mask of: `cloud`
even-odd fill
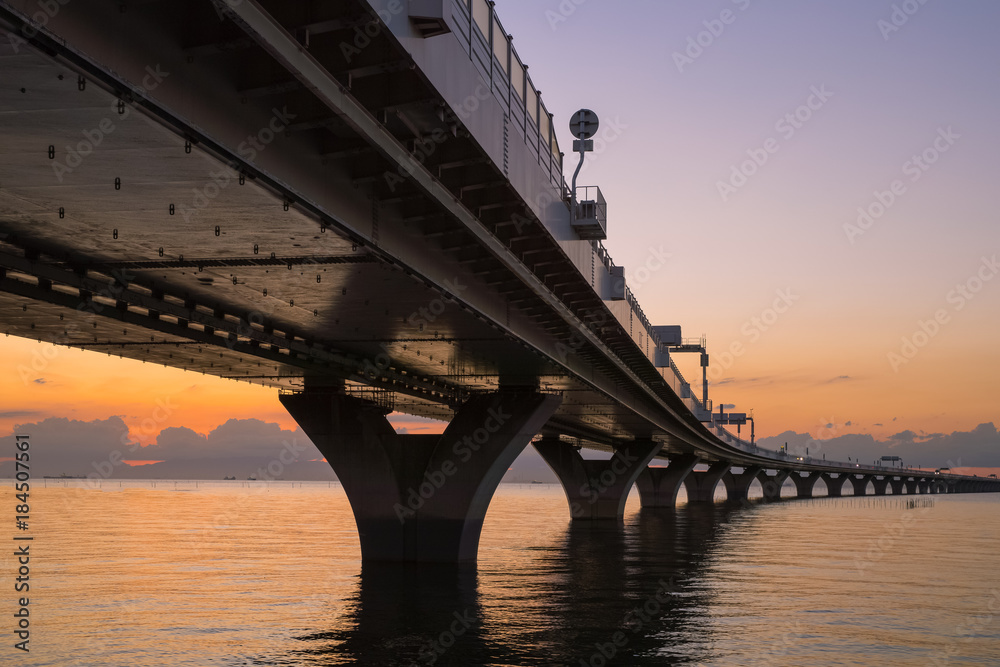
[[[826,382],[829,383],[839,382],[847,380],[852,380],[853,378],[848,375],[841,375],[831,379]]]
[[[152,445],[140,447],[120,416],[88,422],[51,417],[33,424],[21,424],[19,432],[28,434],[37,446],[32,446],[32,469],[36,476],[68,474],[83,475],[99,473],[104,477],[127,478],[132,477],[188,479],[217,479],[227,475],[247,476],[280,459],[284,478],[309,479],[333,479],[332,469],[325,463],[307,463],[312,459],[323,459],[322,455],[301,430],[284,430],[277,424],[254,419],[230,420],[204,435],[185,427],[171,427],[163,430]],[[123,461],[150,460],[163,462],[130,468]],[[0,446],[5,452],[13,449],[13,435],[0,439]],[[12,463],[0,464],[0,476],[12,476]],[[288,454],[289,450],[296,456],[298,463]]]
[[[42,414],[40,411],[30,410],[12,410],[10,411],[0,411],[0,419],[7,419],[31,417],[35,417]]]
[[[776,449],[788,441],[790,449],[810,447],[810,455],[826,455],[827,460],[846,460],[849,455],[852,459],[873,460],[889,452],[902,457],[904,464],[925,467],[953,466],[1000,467],[1000,433],[993,423],[984,423],[969,431],[956,431],[949,434],[936,433],[919,435],[910,430],[904,430],[878,441],[869,434],[847,434],[826,440],[815,440],[808,434],[802,434],[790,431],[775,436],[758,439],[758,445],[770,449]]]
[[[46,384],[48,381],[44,378],[41,377],[34,379],[33,382],[34,383],[42,385]]]
[[[764,377],[741,378],[739,379],[732,377],[723,378],[714,382],[715,387],[716,386],[739,383],[743,384],[760,383],[769,383],[774,382],[770,376],[766,376]]]
[[[849,427],[852,426],[852,421],[847,421],[845,424],[845,426]]]

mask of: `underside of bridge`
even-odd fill
[[[539,431],[611,452],[641,438],[651,455],[721,446],[669,387],[640,347],[544,223],[538,201],[527,201],[521,181],[551,192],[547,206],[569,212],[560,156],[532,141],[539,133],[512,131],[510,156],[535,153],[530,165],[499,160],[471,131],[493,108],[469,90],[478,110],[444,99],[399,40],[400,17],[382,15],[368,2],[96,2],[80,0],[41,15],[33,2],[0,2],[0,332],[274,387],[303,397],[284,396],[298,422],[323,432],[300,406],[333,394],[362,401],[377,412],[398,411],[450,421],[448,440],[482,396],[537,395],[552,409],[525,440],[520,430],[491,463],[499,465]],[[389,548],[369,539],[367,553],[406,559],[467,559],[480,510],[465,506],[470,527],[441,552],[397,535]],[[407,452],[423,449],[403,437],[383,452],[401,493],[417,482],[407,470]],[[354,467],[333,454],[344,438],[314,436],[343,479]],[[437,507],[429,501],[406,530],[429,525]],[[371,525],[371,515],[352,494],[359,525]],[[470,488],[492,488],[494,469]],[[508,143],[502,115],[494,130]],[[591,254],[591,240],[574,241]]]
[[[513,123],[514,95],[504,110],[491,84],[471,64],[452,57],[461,44],[420,17],[407,17],[404,3],[186,0],[52,3],[53,11],[26,0],[0,3],[0,332],[273,387],[284,391],[283,402],[330,461],[349,492],[367,558],[395,560],[473,560],[486,504],[508,463],[539,431],[547,437],[539,446],[572,493],[598,499],[581,507],[581,518],[620,518],[628,490],[637,479],[646,505],[672,506],[681,482],[692,500],[708,500],[731,465],[766,465],[768,454],[727,445],[699,421],[652,360],[656,342],[636,305],[623,317],[598,289],[597,273],[612,266],[594,241],[565,237],[569,207],[558,147],[540,131],[552,122],[536,98],[537,118]],[[518,406],[476,458],[427,499],[419,493],[500,405]],[[429,440],[395,435],[383,416],[392,410],[450,421],[444,437]],[[418,51],[423,61],[464,82],[445,94],[414,60]],[[615,454],[599,465],[579,459],[580,446]],[[665,473],[645,467],[653,457],[671,457]],[[691,472],[698,461],[713,464],[707,472]]]
[[[709,447],[714,439],[683,406],[505,175],[515,168],[493,162],[387,29],[373,30],[359,54],[343,48],[380,19],[368,3],[244,3],[267,11],[277,36],[265,36],[209,0],[177,2],[67,3],[39,29],[26,18],[37,8],[30,2],[0,3],[5,32],[0,38],[0,139],[5,151],[0,173],[0,329],[6,333],[295,391],[312,375],[402,412],[448,420],[469,397],[508,385],[532,386],[564,398],[550,431],[608,449],[637,437],[657,438],[667,451],[691,451],[692,432]],[[337,107],[273,46],[307,34],[309,60],[321,65]],[[418,171],[432,181],[431,186],[408,173]],[[663,404],[676,414],[668,425]]]

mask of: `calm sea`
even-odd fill
[[[31,494],[30,654],[15,650],[14,548],[4,549],[0,664],[113,666],[192,665],[674,665],[1000,665],[1000,494],[828,499],[726,507],[682,507],[672,511],[641,511],[632,497],[623,526],[571,525],[561,488],[545,485],[502,485],[491,506],[482,538],[477,569],[361,566],[358,539],[348,501],[337,483],[105,482],[99,491],[73,487],[73,483],[36,480]],[[3,488],[4,506],[11,511],[4,539],[13,546],[14,493],[8,482]]]

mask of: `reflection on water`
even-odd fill
[[[160,482],[99,490],[39,489],[33,509],[32,652],[24,665],[401,665],[855,665],[1000,664],[1000,581],[995,570],[1000,544],[1000,497],[983,495],[936,497],[931,505],[908,508],[905,499],[843,499],[640,511],[632,499],[624,522],[570,523],[564,497],[557,486],[502,486],[484,525],[478,567],[362,565],[350,508],[340,488],[323,484],[222,485]]]
[[[556,542],[525,555],[526,566],[514,571],[490,571],[480,580],[476,568],[378,565],[363,566],[358,589],[349,602],[348,623],[298,638],[307,645],[277,658],[276,662],[301,662],[307,656],[318,664],[343,664],[352,660],[382,665],[439,664],[474,665],[522,665],[601,664],[601,657],[633,665],[662,665],[665,652],[676,665],[692,660],[682,638],[699,625],[697,596],[687,584],[696,575],[716,527],[732,510],[709,507],[638,514],[629,529],[614,522],[565,524]],[[681,643],[664,650],[664,637],[681,638]],[[540,603],[534,611],[524,609],[529,600]]]

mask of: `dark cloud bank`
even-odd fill
[[[125,423],[118,417],[86,422],[54,418],[20,426],[17,431],[31,436],[31,474],[36,480],[46,475],[95,475],[108,479],[221,479],[226,476],[268,478],[290,480],[335,480],[335,474],[302,430],[284,430],[277,424],[255,420],[230,420],[205,435],[180,426],[162,430],[155,444],[143,448],[132,444]],[[791,451],[803,451],[808,445],[810,455],[834,460],[859,459],[869,462],[883,455],[901,455],[905,464],[927,467],[953,466],[1000,467],[1000,435],[993,423],[983,424],[968,432],[945,434],[919,434],[905,430],[881,442],[866,434],[846,434],[826,440],[814,440],[811,436],[790,431],[757,441],[760,446],[775,450],[787,442]],[[528,447],[505,477],[506,482],[553,481],[557,480],[532,447]],[[0,453],[13,457],[14,435],[0,438]],[[0,462],[0,477],[13,477],[13,461]],[[131,467],[121,460],[159,460],[163,462]]]
[[[336,476],[319,451],[301,430],[284,430],[277,424],[253,419],[228,421],[205,435],[184,427],[165,428],[159,435],[155,444],[143,447],[134,444],[122,419],[117,417],[86,422],[56,417],[18,426],[16,433],[30,435],[31,475],[34,480],[45,476],[82,475],[105,479],[221,479],[225,477],[296,480],[335,480]],[[508,481],[557,481],[533,449],[528,449],[508,475]],[[0,438],[0,456],[13,456],[15,439],[13,435]],[[0,477],[13,477],[15,469],[13,460],[0,463]],[[152,460],[161,462],[138,466],[125,465],[122,460]]]
[[[901,456],[904,464],[928,468],[945,466],[1000,467],[1000,435],[993,423],[985,423],[968,432],[957,431],[950,433],[919,434],[909,430],[902,431],[884,440],[878,440],[867,434],[846,434],[825,440],[814,440],[810,435],[787,431],[776,436],[758,439],[758,445],[770,449],[776,449],[787,442],[790,451],[802,451],[808,446],[810,455],[816,457],[824,455],[830,460],[844,461],[849,457],[866,462],[874,461],[884,455]]]

